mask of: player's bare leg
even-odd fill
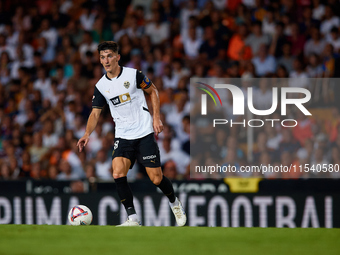
[[[122,157],[117,157],[112,160],[113,176],[115,180],[117,187],[117,191],[121,201],[127,211],[128,217],[127,221],[119,226],[123,227],[128,226],[140,226],[140,222],[138,220],[133,203],[133,196],[130,188],[128,184],[126,176],[129,170],[131,163],[129,159]]]
[[[164,176],[162,172],[161,167],[154,168],[146,167],[146,171],[150,179],[156,186],[160,188],[164,195],[168,196],[170,206],[173,212],[177,222],[178,226],[184,226],[186,223],[186,215],[185,213],[182,205],[178,198],[175,197],[174,190],[172,184],[169,179]]]

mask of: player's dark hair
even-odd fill
[[[115,53],[118,53],[119,48],[117,43],[112,41],[106,41],[104,42],[103,42],[99,44],[97,49],[99,54],[101,52],[99,51],[107,50],[111,50]]]

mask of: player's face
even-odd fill
[[[104,51],[100,51],[100,61],[107,73],[108,72],[113,72],[118,65],[118,62],[120,58],[120,55],[116,53],[115,53],[111,50],[102,50]]]

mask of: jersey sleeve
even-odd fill
[[[137,70],[136,74],[136,78],[137,88],[140,89],[146,89],[150,87],[152,83],[148,78],[147,76],[142,73],[142,72]]]
[[[105,98],[100,92],[95,85],[94,94],[92,100],[92,108],[100,108],[100,109],[104,107],[106,103],[106,99]]]

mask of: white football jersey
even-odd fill
[[[106,74],[99,80],[95,86],[95,89],[92,101],[92,108],[102,108],[106,102],[109,106],[111,114],[116,125],[115,130],[115,137],[131,140],[141,138],[153,132],[152,119],[148,109],[143,90],[151,86],[151,82],[142,72],[132,68],[121,67],[121,72],[117,77],[110,79]]]

